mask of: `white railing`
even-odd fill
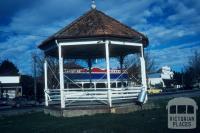
[[[69,102],[82,101],[100,101],[106,103],[108,100],[108,89],[106,88],[70,88],[68,89],[64,89],[64,93],[66,104]],[[135,99],[137,98],[142,89],[142,87],[127,87],[123,88],[111,88],[111,95],[112,101],[118,100],[122,100]],[[58,89],[49,89],[49,90],[45,92],[48,96],[48,101],[51,102],[60,101],[60,90]]]

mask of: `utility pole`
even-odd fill
[[[4,97],[3,96],[2,89],[2,84],[0,80],[0,98]]]
[[[121,79],[121,87],[125,86],[124,85],[123,80],[124,79],[123,68],[124,56],[122,55],[120,55],[119,59],[120,65]]]
[[[36,73],[37,75],[36,70],[36,56],[37,55],[33,54],[33,65],[34,69],[33,67],[34,71],[34,98],[36,102],[37,96],[37,84]]]
[[[184,77],[184,73],[182,69],[181,76],[182,88],[184,87],[184,82],[183,79],[184,81],[183,75]]]
[[[90,87],[91,89],[92,85],[92,69],[91,71],[92,65],[92,59],[90,57],[88,60],[89,73]]]

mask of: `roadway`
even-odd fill
[[[182,97],[195,97],[200,96],[200,89],[198,90],[185,90],[174,92],[165,92],[158,94],[153,95],[149,95],[149,97],[147,98],[152,99],[158,99],[165,98],[169,99],[167,98]]]

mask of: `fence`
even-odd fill
[[[65,103],[69,105],[73,102],[84,101],[98,101],[107,104],[108,98],[108,89],[106,88],[67,88],[69,89],[64,89],[64,91]],[[126,87],[122,88],[111,88],[111,97],[112,101],[121,100],[127,100],[136,99],[141,91],[142,89],[142,87]],[[47,93],[48,97],[48,102],[50,102],[50,104],[55,104],[59,102],[60,100],[60,90],[58,89],[49,89],[44,93]]]

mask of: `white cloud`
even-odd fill
[[[146,21],[146,17],[147,17],[151,16],[151,12],[148,9],[149,6],[153,3],[154,3],[154,0],[150,1],[146,0],[141,0],[139,1],[132,1],[118,2],[120,3],[115,5],[117,6],[112,5],[111,7],[106,9],[108,14],[118,19],[123,22],[126,22],[133,25],[140,23],[144,24],[148,21]]]
[[[151,11],[153,15],[159,15],[160,16],[164,14],[162,8],[159,6],[154,6]]]
[[[44,39],[56,32],[61,28],[65,26],[71,22],[77,15],[83,13],[81,12],[73,12],[72,8],[76,7],[84,1],[80,2],[79,2],[71,0],[67,2],[64,0],[59,0],[57,1],[53,0],[49,0],[48,2],[44,0],[40,3],[34,4],[36,5],[31,8],[25,8],[25,9],[18,12],[12,17],[11,21],[8,25],[2,26],[1,27],[2,30],[8,32],[8,37],[5,41],[1,42],[0,43],[0,51],[1,59],[9,59],[13,61],[21,70],[21,72],[27,73],[31,74],[31,54],[36,51],[38,50],[37,47]],[[74,15],[70,15],[71,12]],[[64,4],[59,4],[62,3]],[[72,5],[74,6],[69,6]]]
[[[193,55],[196,50],[200,52],[200,41],[195,42],[182,44],[175,46],[168,47],[163,49],[150,50],[152,55],[152,57],[154,57],[158,67],[159,68],[165,65],[171,66],[173,68],[179,68],[180,71],[180,68],[184,68],[187,65],[189,57]]]

